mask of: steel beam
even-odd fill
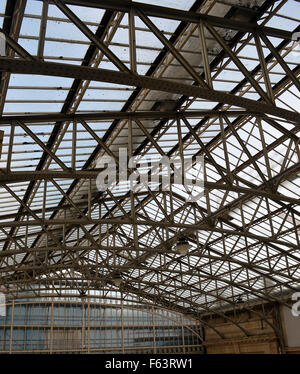
[[[294,112],[271,105],[248,99],[231,94],[191,85],[178,83],[164,79],[155,78],[128,73],[104,69],[58,63],[37,61],[30,61],[18,59],[14,59],[2,57],[0,60],[0,71],[21,74],[45,75],[66,77],[84,80],[100,81],[105,82],[123,85],[141,87],[149,89],[183,95],[190,97],[198,97],[206,100],[228,104],[245,108],[251,111],[257,111],[260,113],[265,113],[280,117],[292,122],[300,122],[300,113]]]
[[[170,228],[177,228],[189,230],[200,230],[217,232],[240,237],[244,237],[254,239],[266,243],[272,243],[285,246],[294,249],[298,249],[298,245],[280,240],[274,239],[271,237],[267,237],[244,231],[222,229],[218,227],[212,227],[204,222],[193,224],[186,224],[161,221],[159,222],[146,219],[133,220],[132,218],[116,217],[117,218],[99,219],[71,218],[65,219],[52,219],[48,220],[36,219],[19,222],[13,221],[4,221],[0,222],[0,227],[36,226],[45,227],[43,226],[70,225],[80,225],[82,228],[84,225],[99,224],[120,225],[124,224],[148,226]],[[279,234],[283,235],[284,233]]]
[[[25,49],[12,38],[7,34],[6,34],[2,28],[0,28],[0,32],[5,35],[5,38],[8,45],[17,53],[22,57],[24,58],[32,61],[35,60],[35,57],[34,57],[28,53]]]
[[[73,24],[77,26],[80,31],[92,42],[96,45],[103,54],[121,71],[130,72],[130,71],[118,57],[104,44],[100,38],[93,34],[87,26],[60,0],[52,0],[55,4],[61,11],[63,13],[71,20]]]
[[[164,112],[156,111],[137,111],[135,112],[109,111],[74,114],[70,113],[66,114],[62,113],[37,114],[25,115],[0,116],[0,124],[12,124],[18,121],[28,124],[36,123],[47,126],[49,122],[67,122],[72,121],[79,122],[80,120],[89,121],[123,119],[131,119],[133,120],[138,119],[142,120],[147,119],[152,120],[183,118],[182,117],[193,119],[199,119],[203,117],[216,117],[226,115],[227,117],[251,116],[255,117],[259,116],[263,118],[271,119],[271,118],[257,111],[233,110],[224,111],[212,110],[198,110],[196,111],[174,111],[170,112],[168,111]]]
[[[62,179],[96,179],[101,170],[93,169],[94,170],[64,171],[29,171],[13,172],[0,174],[0,185],[4,185],[10,183],[17,183],[25,181],[41,180]],[[238,186],[231,184],[225,184],[217,182],[204,182],[204,188],[210,190],[235,191],[233,192],[244,193],[253,196],[263,196],[278,201],[284,201],[289,203],[298,205],[300,204],[300,200],[298,199],[281,194],[272,193],[258,188],[257,189]],[[100,201],[111,200],[111,197],[98,200]],[[145,195],[147,191],[138,193],[141,195]],[[122,197],[115,196],[115,199],[124,198],[123,194]],[[161,194],[167,191],[160,190]],[[55,207],[51,208],[55,210]]]
[[[224,28],[238,31],[255,33],[254,32],[261,30],[267,35],[285,39],[292,40],[292,32],[265,26],[261,26],[255,23],[252,23],[236,20],[188,11],[153,5],[134,2],[127,0],[62,0],[63,4],[75,5],[94,8],[115,10],[114,11],[128,12],[132,9],[141,10],[146,16],[169,19],[191,23],[199,24],[204,21],[216,27]],[[49,3],[54,2],[50,0]]]
[[[64,114],[74,110],[72,107],[77,96],[79,92],[83,82],[79,79],[75,79],[69,91],[64,104],[61,111]],[[103,16],[100,23],[95,35],[103,40],[105,36],[107,30],[113,19],[114,15],[112,11],[106,11]],[[47,148],[51,150],[59,139],[59,136],[63,128],[63,122],[58,121],[55,125],[52,132],[50,137],[47,143]],[[82,64],[82,66],[88,66],[95,57],[96,52],[96,48],[94,45],[90,45],[84,57]],[[44,152],[37,166],[36,170],[39,171],[43,169],[47,163],[48,157],[48,153]],[[33,180],[29,185],[23,199],[25,203],[29,200],[35,185]],[[7,241],[3,247],[3,250],[6,250],[9,244]],[[19,210],[20,215],[23,211],[23,206],[21,206]],[[11,231],[10,235],[13,235],[13,231]],[[20,216],[17,216],[16,219],[17,220]]]

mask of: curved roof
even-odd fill
[[[295,1],[231,0],[187,0],[183,3],[172,0],[161,1],[79,0],[7,0],[0,3],[1,50],[0,67],[1,76],[0,119],[3,141],[0,163],[0,285],[2,291],[16,297],[97,295],[101,297],[116,295],[128,300],[135,296],[140,302],[153,303],[194,316],[200,320],[210,313],[221,314],[241,303],[246,309],[262,303],[285,302],[299,287],[300,166],[299,161],[300,86],[299,79],[299,3]],[[108,189],[99,189],[99,173],[107,172],[104,161],[109,156],[118,171],[124,170],[123,163],[133,155],[136,164],[125,165],[133,181],[110,184]],[[187,160],[191,161],[185,170],[188,177],[197,180],[197,185],[177,183],[176,167]],[[182,237],[190,243],[187,253],[181,253],[176,245]],[[156,165],[162,159],[171,163],[170,169]],[[142,176],[153,179],[151,183],[141,183]],[[116,277],[122,277],[122,285],[116,285]],[[136,166],[140,167],[140,180],[136,176]]]

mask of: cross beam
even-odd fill
[[[189,97],[196,97],[215,102],[242,107],[248,110],[266,114],[265,113],[280,117],[292,122],[300,122],[300,114],[268,104],[249,99],[231,94],[192,85],[184,84],[159,78],[148,77],[125,72],[116,71],[105,69],[50,62],[32,61],[1,57],[0,71],[21,74],[44,75],[66,77],[85,80],[99,81],[123,85],[139,87],[182,95]]]
[[[146,16],[175,20],[190,23],[200,24],[202,22],[206,22],[213,26],[228,29],[245,32],[250,32],[263,31],[266,35],[291,40],[292,38],[292,32],[280,29],[265,26],[261,26],[255,23],[252,23],[220,17],[189,11],[187,11],[154,5],[140,3],[127,0],[61,0],[60,2],[64,4],[111,10],[129,13],[132,9],[141,10]],[[49,3],[56,3],[56,1],[50,0]]]

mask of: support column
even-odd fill
[[[16,301],[12,300],[11,312],[11,316],[10,331],[10,335],[9,350],[10,355],[12,352],[13,333],[14,317],[14,312],[15,302]]]
[[[50,329],[50,354],[54,353],[53,352],[53,325],[54,309],[54,305],[52,301],[51,306],[51,320],[50,324],[51,322]]]
[[[153,333],[153,352],[154,354],[158,353],[156,351],[156,332],[155,325],[154,312],[154,308],[152,305],[152,317]]]

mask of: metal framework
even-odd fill
[[[12,301],[8,306],[8,313],[5,319],[0,321],[0,354],[7,353],[84,353],[125,354],[192,353],[203,353],[203,339],[200,325],[195,321],[171,311],[152,306],[130,304],[126,305],[122,303],[116,304],[109,300],[104,303],[99,300],[82,298],[82,300],[43,300],[37,299],[29,301]],[[27,333],[23,334],[26,328]]]
[[[293,0],[187,0],[176,9],[151,3],[119,0],[5,0],[0,7],[0,30],[6,41],[6,55],[0,58],[1,87],[0,106],[0,126],[4,133],[0,167],[0,290],[13,298],[24,297],[94,295],[104,297],[115,291],[124,300],[133,296],[141,303],[156,305],[189,315],[215,331],[220,338],[227,338],[211,325],[207,316],[215,314],[236,325],[249,338],[249,333],[225,313],[242,306],[265,319],[263,312],[258,312],[257,304],[287,304],[289,296],[299,289],[300,171],[299,127],[300,123],[300,52],[294,35],[299,32],[299,3]],[[135,192],[124,185],[121,189],[112,188],[102,192],[97,189],[96,180],[100,170],[98,162],[105,155],[114,158],[119,171],[118,151],[126,147],[129,156],[177,159],[194,158],[190,174],[196,177],[196,155],[204,158],[204,193],[197,201],[189,201],[186,187],[174,184],[173,169],[169,189],[144,187]],[[176,243],[181,236],[187,238],[191,246],[184,256],[176,250]],[[116,274],[121,275],[122,283],[117,287],[114,281]],[[280,338],[279,327],[271,325]],[[160,171],[147,169],[149,175]]]

